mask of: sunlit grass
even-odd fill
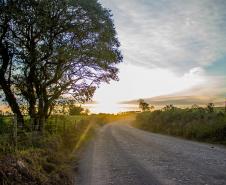
[[[79,138],[79,140],[78,140],[74,150],[78,150],[81,146],[85,139],[86,139],[87,135],[92,127],[94,125],[92,123],[94,122],[89,122],[89,124],[88,125]]]

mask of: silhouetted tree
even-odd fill
[[[150,109],[149,104],[147,103],[142,99],[141,99],[137,102],[139,102],[139,108],[143,111],[149,111]]]
[[[214,103],[208,103],[206,108],[209,113],[215,112],[214,111]]]
[[[199,107],[197,104],[193,104],[191,107],[191,109],[192,109],[196,110],[200,108]]]
[[[86,112],[84,112],[85,110],[83,107],[74,105],[69,105],[69,115],[80,115]]]
[[[13,87],[12,76],[14,71],[18,70],[17,69],[14,62],[16,50],[15,52],[15,46],[13,40],[13,35],[11,31],[11,27],[13,26],[13,19],[12,12],[11,12],[13,8],[13,1],[6,1],[2,0],[4,1],[0,1],[0,88],[4,93],[4,97],[5,99],[8,103],[11,108],[11,109],[17,116],[18,121],[17,119],[19,125],[23,126],[24,124],[23,118],[19,105],[19,103],[16,97],[15,90]]]
[[[150,106],[149,107],[150,110],[152,110],[156,108],[152,105]]]
[[[13,112],[22,117],[18,101],[22,98],[28,102],[28,110],[30,117],[34,119],[40,131],[45,121],[51,113],[58,98],[64,94],[70,95],[80,102],[84,102],[90,99],[98,85],[102,82],[108,82],[111,80],[117,80],[117,74],[118,70],[115,65],[123,60],[119,49],[119,45],[110,12],[102,7],[96,0],[79,0],[75,1],[65,0],[58,0],[54,1],[50,0],[12,0],[1,4],[0,20],[1,33],[0,50],[1,61],[6,61],[1,63],[0,80],[0,84],[4,92],[6,99],[10,106]]]
[[[163,109],[165,111],[173,111],[177,108],[175,107],[174,107],[171,103],[170,105],[166,105]]]

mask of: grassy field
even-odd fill
[[[134,123],[134,126],[148,131],[176,136],[183,137],[189,139],[207,142],[219,143],[226,144],[226,115],[223,111],[223,109],[218,108],[211,111],[205,108],[201,108],[181,109],[173,107],[172,109],[164,110],[158,110],[151,112],[145,112],[138,114]]]
[[[33,132],[29,129],[29,119],[26,117],[27,130],[21,130],[17,129],[16,136],[16,146],[15,144],[14,131],[11,117],[0,117],[0,167],[0,184],[9,185],[23,185],[30,184],[28,185],[38,184],[42,185],[63,184],[73,185],[73,179],[75,171],[78,151],[85,145],[85,143],[94,136],[97,129],[107,123],[117,120],[126,118],[128,115],[117,115],[99,114],[101,115],[81,116],[53,116],[49,118],[45,126],[45,130],[42,134]]]

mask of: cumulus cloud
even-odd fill
[[[163,68],[170,68],[175,71],[180,73],[185,73],[191,69],[197,67],[205,67],[214,63],[226,53],[226,1],[222,0],[165,0],[122,0],[101,0],[101,2],[106,7],[112,9],[116,26],[122,46],[122,49],[126,62],[136,65],[140,65],[152,68],[158,67]]]

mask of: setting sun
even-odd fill
[[[89,104],[85,104],[84,107],[87,108],[92,112],[90,113],[109,113],[114,114],[127,111],[136,111],[138,110],[138,106],[135,104],[123,104],[115,103],[111,102],[113,103],[105,102],[106,103],[101,102],[103,103]]]

